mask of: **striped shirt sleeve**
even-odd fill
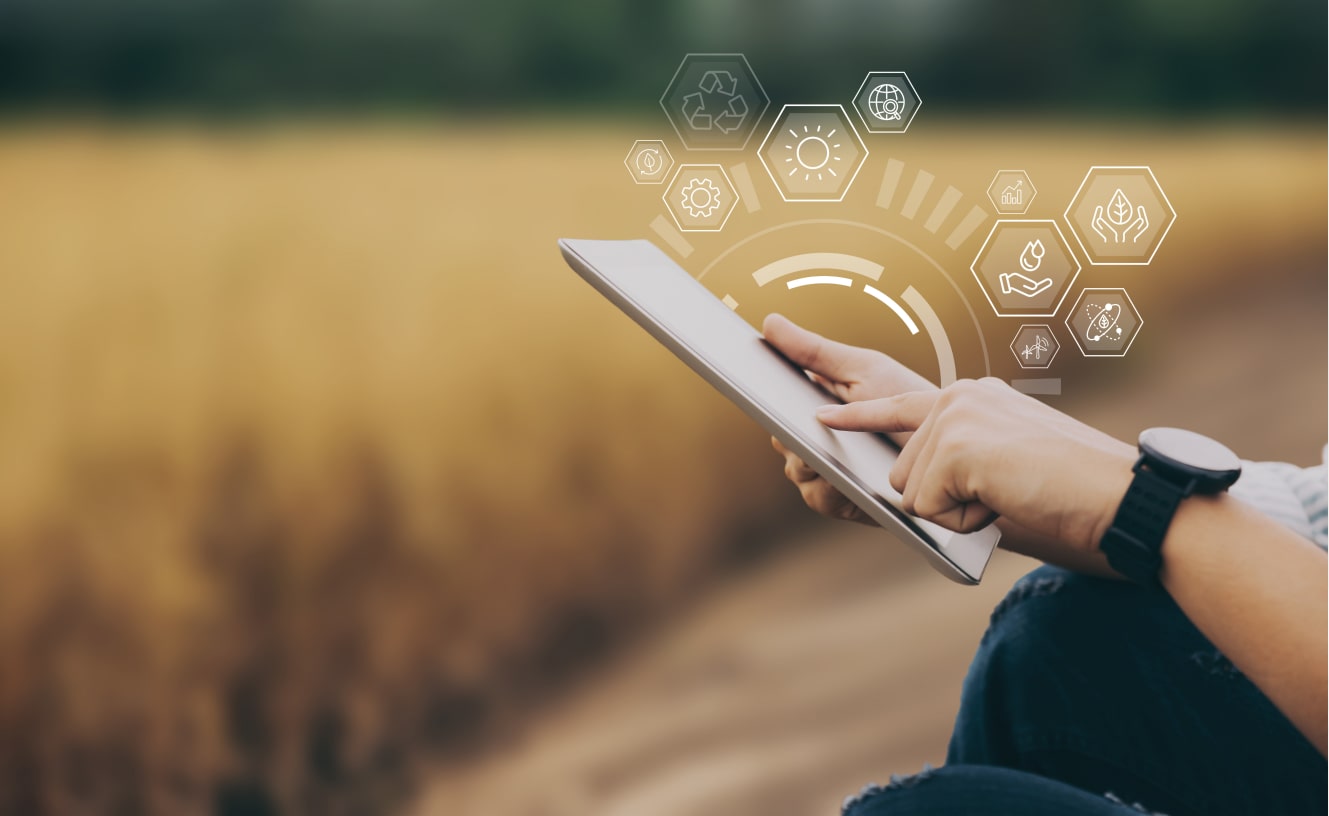
[[[1243,462],[1243,474],[1231,490],[1232,495],[1244,501],[1303,537],[1325,549],[1329,541],[1329,471],[1324,463],[1307,469],[1281,462]]]

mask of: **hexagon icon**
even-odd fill
[[[866,159],[868,152],[842,105],[834,104],[784,105],[759,149],[759,157],[786,202],[837,202],[842,200]]]
[[[1021,215],[1026,213],[1031,205],[1037,191],[1026,171],[1022,170],[998,170],[987,190],[987,195],[999,215]]]
[[[686,55],[659,102],[685,147],[691,150],[739,150],[746,146],[760,119],[769,105],[769,99],[743,54],[703,54]]]
[[[1065,213],[1066,220],[1092,265],[1148,265],[1177,217],[1150,167],[1094,166],[1087,173]]]
[[[1141,328],[1143,320],[1124,289],[1116,288],[1084,289],[1066,319],[1066,325],[1077,345],[1085,356],[1124,356]]]
[[[863,121],[865,128],[872,133],[904,133],[921,107],[922,101],[905,72],[901,71],[870,71],[856,94],[853,103]]]
[[[1021,326],[1010,346],[1012,352],[1021,368],[1026,369],[1048,369],[1059,349],[1059,344],[1049,325],[1037,325],[1027,324]]]
[[[680,230],[698,232],[717,232],[721,230],[738,202],[738,196],[733,185],[722,167],[717,164],[685,164],[680,167],[663,195],[666,206]]]
[[[637,140],[633,145],[625,158],[624,163],[633,179],[637,184],[662,184],[673,167],[674,161],[664,142],[657,140]]]
[[[1052,317],[1059,308],[1081,268],[1055,221],[1039,220],[1005,219],[996,223],[975,258],[971,270],[997,315],[1005,317]]]

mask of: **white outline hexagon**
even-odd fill
[[[737,207],[740,200],[740,195],[722,165],[718,164],[683,163],[678,166],[661,195],[661,199],[675,224],[681,232],[721,232]],[[733,201],[727,209],[725,215],[720,224],[714,227],[685,227],[680,220],[678,215],[669,200],[669,195],[678,177],[686,168],[713,168],[718,170],[732,194]]]
[[[868,149],[842,104],[834,103],[801,103],[783,105],[758,149],[758,157],[783,200],[788,203],[841,203],[855,181],[859,172],[866,163],[869,153]],[[790,108],[835,108],[839,110],[841,120],[855,140],[861,151],[857,165],[847,179],[837,198],[790,198],[781,184],[781,180],[766,161],[765,148],[771,137],[782,125],[784,114]]]
[[[923,104],[923,100],[905,71],[869,71],[851,99],[851,106],[855,109],[863,123],[865,128],[869,133],[884,135],[906,133]],[[874,130],[857,103],[859,97],[874,76],[882,76],[885,75],[902,77],[908,86],[916,103],[903,128],[899,130]]]
[[[1037,189],[1027,171],[1020,169],[1000,169],[995,173],[985,192],[999,218],[1006,215],[1026,215],[1038,193]],[[992,189],[1001,175],[1008,173],[1021,173],[1033,192],[1023,210],[1019,212],[1004,213],[999,209],[996,201],[992,197]]]
[[[1064,322],[1069,333],[1084,357],[1124,357],[1137,338],[1143,326],[1143,317],[1125,289],[1120,287],[1086,287],[1081,292]],[[1078,333],[1070,323],[1071,319],[1078,311],[1082,300],[1089,292],[1120,292],[1122,296],[1134,314],[1138,325],[1123,349],[1118,353],[1104,352],[1090,352],[1085,350],[1078,337]]]
[[[643,185],[656,185],[663,184],[676,163],[664,141],[659,139],[640,139],[634,141],[623,162],[634,182]],[[659,174],[659,179],[654,181],[640,179],[629,162],[637,152],[638,145],[651,144],[659,145],[668,162]]]
[[[1065,239],[1056,219],[998,219],[984,241],[969,268],[990,306],[998,317],[1031,318],[1053,318],[1060,309],[1082,270],[1082,266],[1075,255],[1071,246]],[[996,232],[1003,224],[1020,224],[1036,223],[1052,225],[1075,268],[1073,272],[1066,282],[1064,290],[1056,305],[1046,312],[1010,314],[1004,314],[993,301],[987,286],[977,271],[976,266]]]
[[[1060,350],[1062,343],[1055,337],[1055,333],[1049,324],[1021,324],[1009,347],[1015,357],[1020,368],[1024,370],[1045,370],[1049,368]],[[1020,361],[1019,353],[1015,348],[1016,342],[1024,331],[1030,328],[1036,329],[1041,328],[1045,329],[1056,345],[1046,364],[1039,366],[1028,366]]]
[[[1086,173],[1063,214],[1063,218],[1080,246],[1091,266],[1146,266],[1150,264],[1176,220],[1178,215],[1150,166],[1107,166],[1093,165]],[[1071,216],[1082,191],[1094,173],[1099,170],[1145,170],[1171,215],[1167,225],[1158,237],[1148,258],[1141,261],[1095,261],[1093,255],[1082,239]]]
[[[661,97],[659,103],[685,150],[722,151],[736,151],[746,149],[762,118],[771,105],[771,99],[761,84],[757,75],[743,53],[690,52],[684,56]],[[754,87],[760,95],[762,102],[752,119],[752,123],[741,145],[729,147],[692,147],[674,120],[673,112],[666,102],[687,65],[694,59],[734,59],[741,60]]]

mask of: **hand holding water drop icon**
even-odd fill
[[[1037,296],[1052,286],[1053,278],[1045,277],[1040,280],[1035,280],[1021,273],[1004,273],[999,276],[999,284],[1003,294],[1017,294],[1030,298]],[[1045,247],[1040,239],[1028,241],[1019,258],[1020,267],[1026,272],[1032,273],[1038,270],[1046,253]]]
[[[1031,219],[998,219],[970,268],[999,316],[1040,317],[1051,316],[1057,311],[1080,268],[1055,221]]]

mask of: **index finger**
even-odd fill
[[[864,431],[883,433],[906,433],[916,431],[927,418],[940,395],[941,391],[917,391],[886,398],[849,403],[841,405],[824,405],[817,409],[816,418],[828,427],[841,430]]]

